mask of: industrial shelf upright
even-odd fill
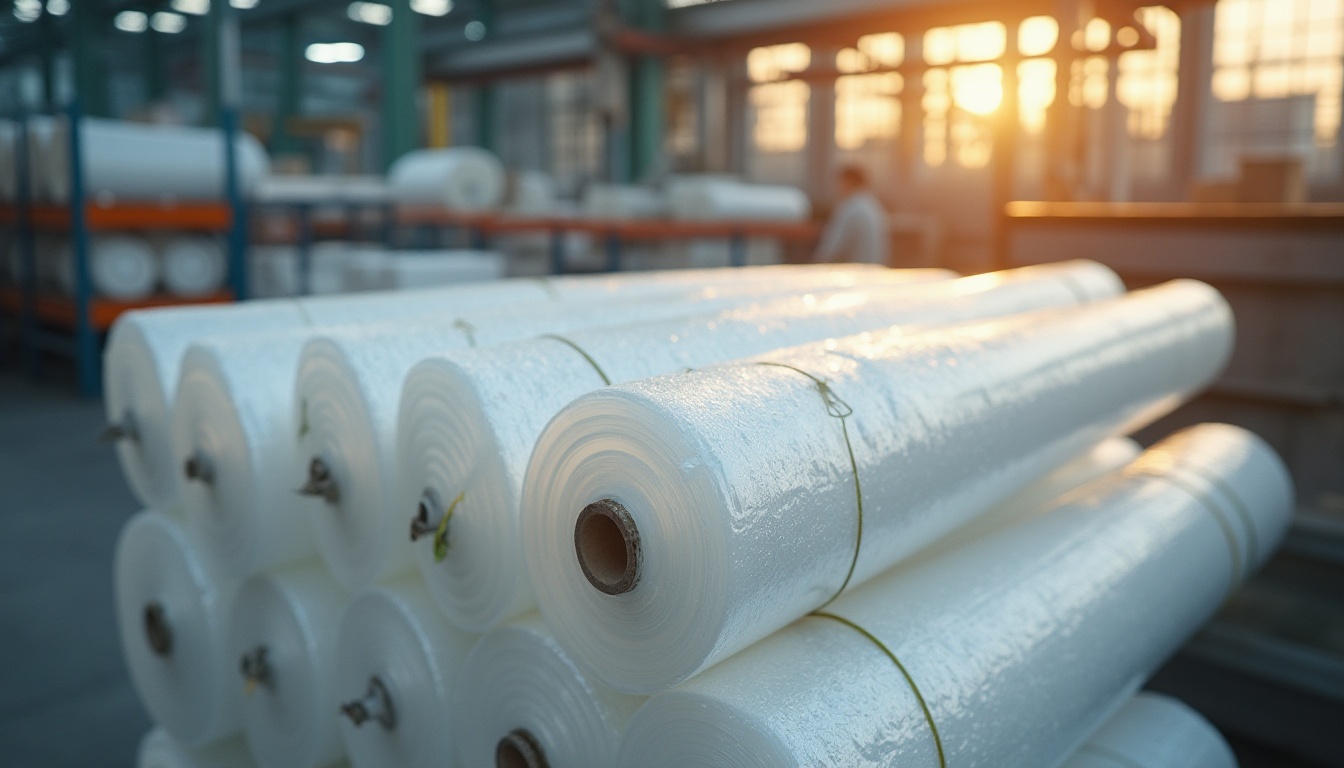
[[[32,170],[26,149],[28,137],[26,122],[20,119],[18,204],[15,212],[22,267],[17,287],[8,294],[0,294],[0,303],[18,312],[25,359],[31,376],[41,373],[41,352],[53,353],[71,358],[75,362],[80,393],[94,397],[101,391],[101,339],[119,315],[133,309],[158,306],[228,302],[247,298],[246,250],[247,246],[246,212],[242,202],[235,155],[236,115],[231,109],[221,114],[225,152],[225,187],[222,202],[172,204],[142,201],[104,203],[88,200],[84,167],[82,109],[77,99],[63,110],[67,125],[66,148],[69,155],[69,200],[63,205],[35,205],[31,198]],[[134,303],[95,298],[90,270],[91,235],[98,232],[171,230],[184,229],[215,232],[227,236],[228,289],[203,297],[190,299],[159,294]],[[42,296],[37,283],[34,239],[34,232],[67,233],[72,244],[73,289],[71,297]]]

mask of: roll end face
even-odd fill
[[[544,753],[536,739],[525,729],[515,729],[501,738],[496,747],[495,758],[495,768],[549,768]]]
[[[593,587],[608,595],[624,594],[636,589],[641,573],[642,559],[640,533],[635,521],[623,505],[613,499],[602,499],[589,504],[580,512],[575,525],[574,542],[577,559],[585,577]]]

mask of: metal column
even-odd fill
[[[630,115],[627,168],[630,180],[642,180],[658,171],[662,162],[665,120],[664,110],[665,68],[661,58],[648,55],[638,55],[631,58],[628,74]],[[623,6],[623,16],[626,24],[644,31],[657,32],[663,30],[665,17],[663,0],[630,0]]]
[[[422,79],[417,16],[411,9],[409,0],[393,0],[390,4],[393,9],[391,22],[382,28],[383,69],[382,96],[384,163],[387,168],[402,155],[419,146],[418,115],[416,104],[416,93]]]
[[[70,21],[67,27],[70,33],[70,49],[74,73],[75,91],[85,114],[96,116],[107,116],[108,110],[107,66],[104,60],[103,32],[106,20],[101,3],[81,2],[72,2],[70,8]]]
[[[297,152],[299,148],[296,140],[289,132],[288,125],[290,118],[301,113],[301,82],[304,57],[301,38],[301,19],[296,13],[284,17],[279,26],[279,82],[278,95],[271,133],[271,152],[278,155]]]

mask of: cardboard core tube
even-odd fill
[[[584,575],[594,587],[605,594],[614,595],[624,594],[633,590],[639,580],[641,560],[639,531],[628,511],[618,502],[608,498],[588,504],[578,516],[575,527],[574,540],[577,558]]]
[[[495,768],[548,768],[544,754],[533,736],[526,729],[515,729],[497,742]]]
[[[157,656],[166,657],[171,653],[173,641],[172,632],[164,606],[157,602],[150,602],[145,605],[143,612],[143,621],[146,638],[151,649]]]

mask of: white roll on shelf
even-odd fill
[[[610,686],[647,693],[680,682],[894,565],[1107,436],[1126,433],[1164,414],[1214,379],[1231,353],[1232,315],[1218,291],[1195,281],[1177,281],[1094,305],[1021,316],[922,334],[872,334],[782,350],[726,365],[602,389],[581,397],[558,414],[537,442],[523,487],[523,539],[543,614],[566,648]]]
[[[156,726],[143,737],[137,751],[136,768],[251,768],[255,765],[243,740],[237,736],[194,750],[184,747],[162,728]]]
[[[543,338],[427,360],[408,374],[400,405],[397,458],[402,468],[399,505],[403,515],[417,513],[427,527],[444,529],[416,544],[413,555],[440,607],[459,628],[479,632],[537,605],[527,574],[533,555],[524,556],[520,527],[522,482],[529,455],[547,422],[573,399],[602,386],[726,361],[780,347],[901,324],[939,325],[1042,308],[1066,306],[1119,293],[1122,285],[1109,269],[1088,261],[1008,271],[904,290],[877,290],[814,300],[805,297],[721,315],[572,333],[560,338]]]
[[[1292,508],[1291,483],[1279,458],[1258,438],[1236,427],[1206,424],[1168,438],[1124,471],[1093,482],[1047,513],[931,560],[896,569],[672,690],[655,696],[632,718],[621,747],[620,764],[631,768],[712,765],[719,767],[954,765],[963,768],[1033,768],[1059,764],[1125,702],[1142,680],[1154,672],[1272,552],[1286,531]]]
[[[169,293],[179,296],[193,298],[209,295],[218,291],[223,287],[227,271],[227,259],[223,244],[219,238],[201,235],[176,235],[165,240],[160,252],[163,282]]]
[[[160,263],[150,243],[142,237],[130,235],[99,235],[90,237],[87,258],[90,286],[95,295],[122,301],[134,301],[146,298],[155,292],[161,275]],[[68,296],[75,295],[75,270],[73,245],[68,241],[63,241],[49,252],[54,261],[50,266],[51,276],[60,292]]]
[[[335,714],[338,697],[334,683],[336,635],[348,596],[318,564],[305,564],[252,577],[240,584],[229,613],[228,648],[237,670],[232,693],[239,698],[247,743],[260,768],[317,768],[334,764],[345,757]]]
[[[338,635],[335,683],[342,700],[341,732],[352,764],[361,768],[435,768],[454,763],[456,752],[452,699],[462,662],[475,639],[452,628],[439,616],[422,585],[411,579],[391,582],[357,596],[345,613]]]
[[[643,702],[644,698],[622,694],[591,680],[568,658],[537,615],[533,614],[495,629],[480,639],[464,662],[461,682],[457,687],[455,719],[458,731],[460,763],[466,768],[495,768],[499,766],[547,766],[551,768],[618,768],[617,749],[627,721]]]
[[[237,732],[240,725],[238,705],[232,691],[236,660],[227,653],[225,631],[228,607],[237,583],[218,573],[200,551],[198,543],[180,523],[156,512],[141,512],[127,523],[118,540],[114,564],[114,585],[117,623],[122,648],[134,687],[151,717],[184,746],[197,747]]]
[[[389,169],[388,182],[392,198],[398,203],[418,205],[439,205],[459,211],[471,212],[495,209],[502,203],[505,190],[505,170],[497,157],[487,150],[475,147],[454,147],[450,148],[416,150],[402,155]]]
[[[1060,768],[1238,768],[1236,757],[1217,729],[1198,713],[1180,701],[1160,694],[1143,692],[1136,695],[1080,746]]]
[[[671,214],[675,219],[695,220],[806,221],[811,214],[811,202],[800,188],[784,185],[752,184],[721,178],[706,178],[694,180],[683,180],[675,184],[669,197]]]

